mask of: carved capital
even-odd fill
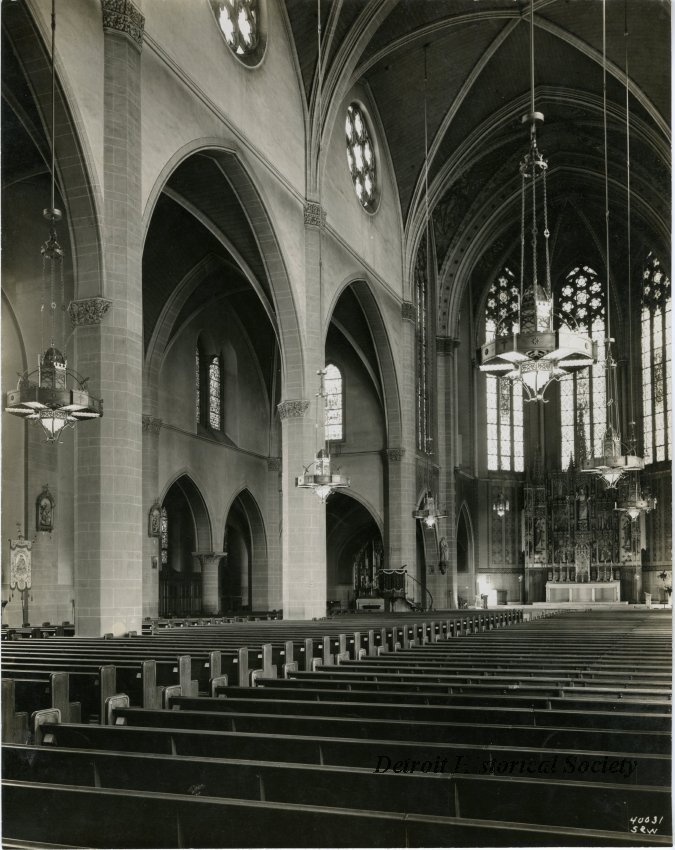
[[[395,462],[401,462],[405,454],[405,448],[401,447],[397,447],[395,448],[390,448],[385,450],[386,455],[387,459],[390,463]]]
[[[436,337],[436,348],[437,354],[445,356],[452,355],[459,345],[459,339],[451,337]]]
[[[209,570],[217,569],[221,559],[228,554],[225,552],[209,552],[205,553],[201,552],[193,552],[192,555],[198,565],[199,564],[202,574]]]
[[[411,302],[407,301],[403,301],[401,305],[401,316],[403,320],[409,321],[414,323],[416,320],[416,312],[415,305]]]
[[[163,424],[163,420],[159,418],[154,418],[148,415],[142,415],[142,428],[143,432],[151,433],[153,435],[159,435]]]
[[[306,226],[315,227],[324,227],[326,222],[326,212],[318,202],[307,201],[305,205],[304,210],[304,222]]]
[[[100,324],[110,307],[112,302],[106,299],[99,297],[71,301],[68,308],[69,313],[73,327],[84,325]]]
[[[303,417],[309,408],[309,401],[301,399],[293,399],[291,400],[282,401],[278,406],[279,415],[282,420],[290,418],[296,418]]]
[[[269,457],[267,460],[267,465],[268,471],[275,472],[281,471],[282,466],[282,462],[280,457]]]
[[[120,33],[128,36],[137,47],[141,50],[143,39],[145,18],[130,0],[101,0],[103,19],[103,29]]]

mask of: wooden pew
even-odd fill
[[[205,731],[234,731],[241,733],[265,732],[275,734],[322,737],[337,735],[342,739],[366,739],[370,742],[371,752],[375,752],[375,741],[380,749],[403,743],[420,748],[421,744],[442,743],[446,740],[444,725],[440,724],[383,719],[370,720],[359,717],[316,717],[309,715],[273,714],[186,710],[174,711],[162,711],[134,708],[119,708],[114,711],[114,723],[138,726],[172,729],[199,729]],[[515,747],[507,745],[468,745],[459,743],[445,743],[450,757],[462,757],[462,763],[474,765],[477,769],[492,759],[503,760],[531,759],[539,762],[557,752],[562,760],[579,756],[576,749]],[[668,785],[670,775],[670,761],[668,756],[650,753],[603,753],[596,750],[581,754],[591,758],[602,758],[606,756],[616,763],[629,758],[637,763],[632,775],[638,776],[641,784]],[[226,701],[215,700],[218,705],[225,707]]]
[[[572,846],[584,843],[636,846],[636,836],[626,832],[614,832],[435,816],[242,800],[149,792],[143,794],[127,791],[8,781],[3,782],[5,834],[15,839],[42,840],[47,822],[53,842],[66,843],[74,842],[90,847],[110,846],[105,836],[115,835],[115,844],[120,847],[153,847],[174,848],[187,846],[209,848],[269,846],[271,836],[275,836],[275,846],[302,847],[335,846],[337,835],[341,846],[361,846],[366,835],[370,846],[394,847],[413,846],[541,846],[547,843]],[[637,836],[640,845],[670,845],[667,836]],[[32,810],[41,812],[41,818],[27,818],[20,814]]]
[[[2,748],[2,774],[6,780],[178,794],[198,793],[206,796],[313,805],[339,800],[341,807],[358,809],[366,803],[373,810],[395,812],[403,809],[417,814],[458,816],[480,819],[488,812],[503,821],[522,821],[525,816],[530,823],[612,830],[629,829],[629,812],[652,810],[665,813],[662,833],[671,834],[669,789],[606,782],[599,785],[574,779],[558,779],[552,761],[549,765],[553,772],[545,785],[527,774],[528,765],[514,766],[504,774],[465,775],[452,771],[448,759],[426,764],[427,771],[395,772],[383,761],[380,772],[358,767],[346,768],[330,766],[174,756],[87,749],[7,745]],[[588,807],[588,796],[593,794],[594,807]],[[523,799],[533,801],[524,811]],[[190,785],[191,777],[198,777],[198,783]]]

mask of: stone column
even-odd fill
[[[72,314],[76,325],[77,370],[90,378],[91,391],[105,400],[104,417],[98,422],[81,425],[76,429],[75,597],[77,633],[83,635],[120,634],[131,629],[140,631],[142,614],[143,524],[141,397],[143,352],[142,347],[140,71],[144,20],[131,1],[102,0],[104,39],[103,119],[104,127],[103,174],[104,217],[102,230],[105,277],[103,292],[80,292]],[[103,293],[111,309],[99,317]]]
[[[202,608],[204,613],[212,615],[220,613],[219,574],[219,567],[221,560],[228,553],[222,552],[215,552],[213,553],[193,553],[193,556],[197,558],[201,566],[202,580]]]
[[[316,437],[314,418],[308,414],[310,402],[300,399],[282,401],[278,406],[282,427],[282,591],[284,619],[309,619],[326,616],[326,559],[325,506],[312,491],[296,488],[295,479],[314,458]]]
[[[416,521],[412,515],[417,506],[416,477],[415,412],[416,408],[414,355],[415,335],[415,308],[411,302],[403,302],[401,316],[399,363],[402,441],[402,446],[390,447],[386,452],[386,473],[385,490],[387,498],[386,527],[387,531],[385,567],[396,569],[405,565],[410,574],[417,577],[416,564]]]
[[[282,591],[282,552],[281,529],[282,501],[282,463],[280,457],[269,457],[267,462],[268,472],[267,484],[268,490],[267,507],[267,539],[268,573],[265,587],[257,588],[254,584],[253,591],[253,610],[278,610],[283,608]]]
[[[437,337],[436,342],[437,370],[437,417],[439,480],[439,496],[440,504],[445,510],[447,517],[439,521],[438,532],[439,543],[444,537],[447,545],[447,563],[444,574],[440,566],[435,574],[427,577],[427,583],[434,598],[434,605],[437,609],[457,607],[456,509],[455,502],[456,432],[456,409],[454,389],[455,377],[455,353],[460,340],[448,337]]]
[[[143,584],[142,607],[143,617],[154,617],[158,616],[159,598],[159,577],[161,569],[160,538],[149,534],[147,529],[150,510],[159,501],[158,482],[159,442],[163,420],[143,414],[142,420],[143,488],[143,556],[142,568]]]

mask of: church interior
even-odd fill
[[[7,0],[2,5],[2,688],[4,841],[6,847],[453,846],[670,845],[672,517],[670,3],[658,0]]]

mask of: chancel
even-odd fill
[[[7,0],[2,5],[2,594],[2,834],[6,848],[261,847],[672,846],[671,785],[672,660],[671,4],[659,0]]]

